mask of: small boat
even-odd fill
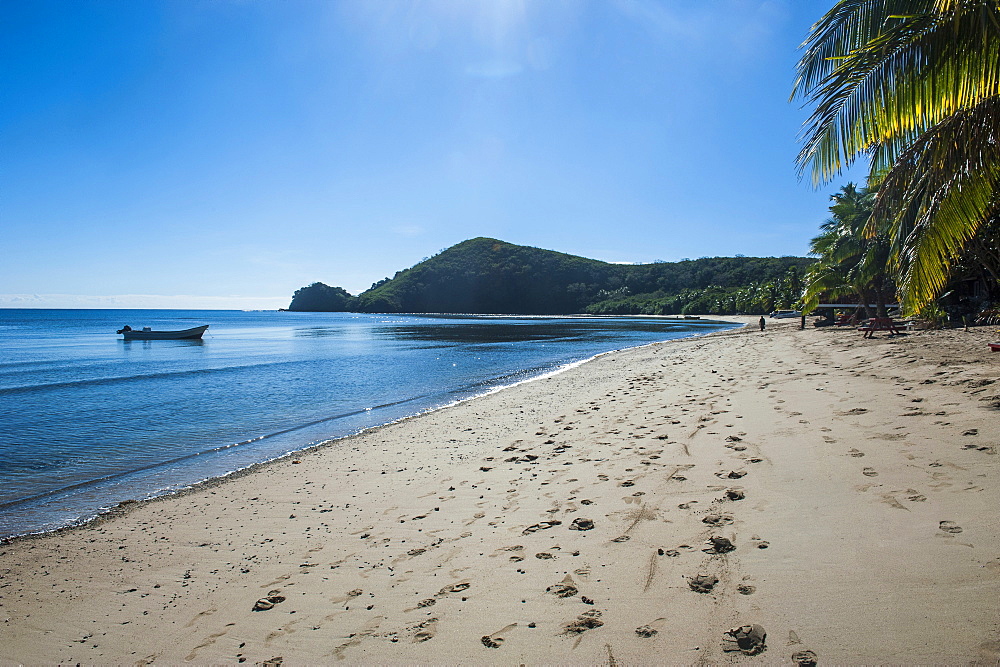
[[[203,334],[209,328],[209,324],[183,330],[173,331],[154,331],[149,327],[145,327],[140,330],[135,330],[127,325],[115,333],[124,335],[124,340],[184,340],[201,339]]]

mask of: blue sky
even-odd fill
[[[615,262],[644,262],[723,255],[802,255],[826,216],[829,195],[851,175],[818,190],[795,174],[796,138],[808,112],[788,100],[799,43],[833,0],[329,0],[233,1],[1,0],[0,16],[0,306],[88,307],[271,308],[286,306],[294,289],[319,280],[357,292],[463,239],[484,236]]]

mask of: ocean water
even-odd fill
[[[0,309],[0,537],[48,530],[86,520],[124,500],[156,496],[318,443],[544,375],[606,351],[731,328],[732,324],[707,321],[636,318],[437,316],[220,311]],[[125,341],[114,332],[127,323],[134,328],[181,329],[202,324],[211,325],[201,341]]]

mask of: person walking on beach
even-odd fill
[[[766,322],[764,316],[762,315],[759,320],[759,323],[760,331],[764,331],[765,330]]]

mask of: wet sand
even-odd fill
[[[997,464],[1000,355],[987,351],[995,327],[864,339],[855,330],[798,330],[798,320],[769,321],[765,333],[751,328],[609,354],[567,372],[349,438],[176,497],[126,506],[117,515],[81,528],[0,544],[0,663],[338,663],[660,664],[805,661],[844,663],[996,663],[1000,658],[1000,471]],[[755,624],[738,638],[726,631]]]

